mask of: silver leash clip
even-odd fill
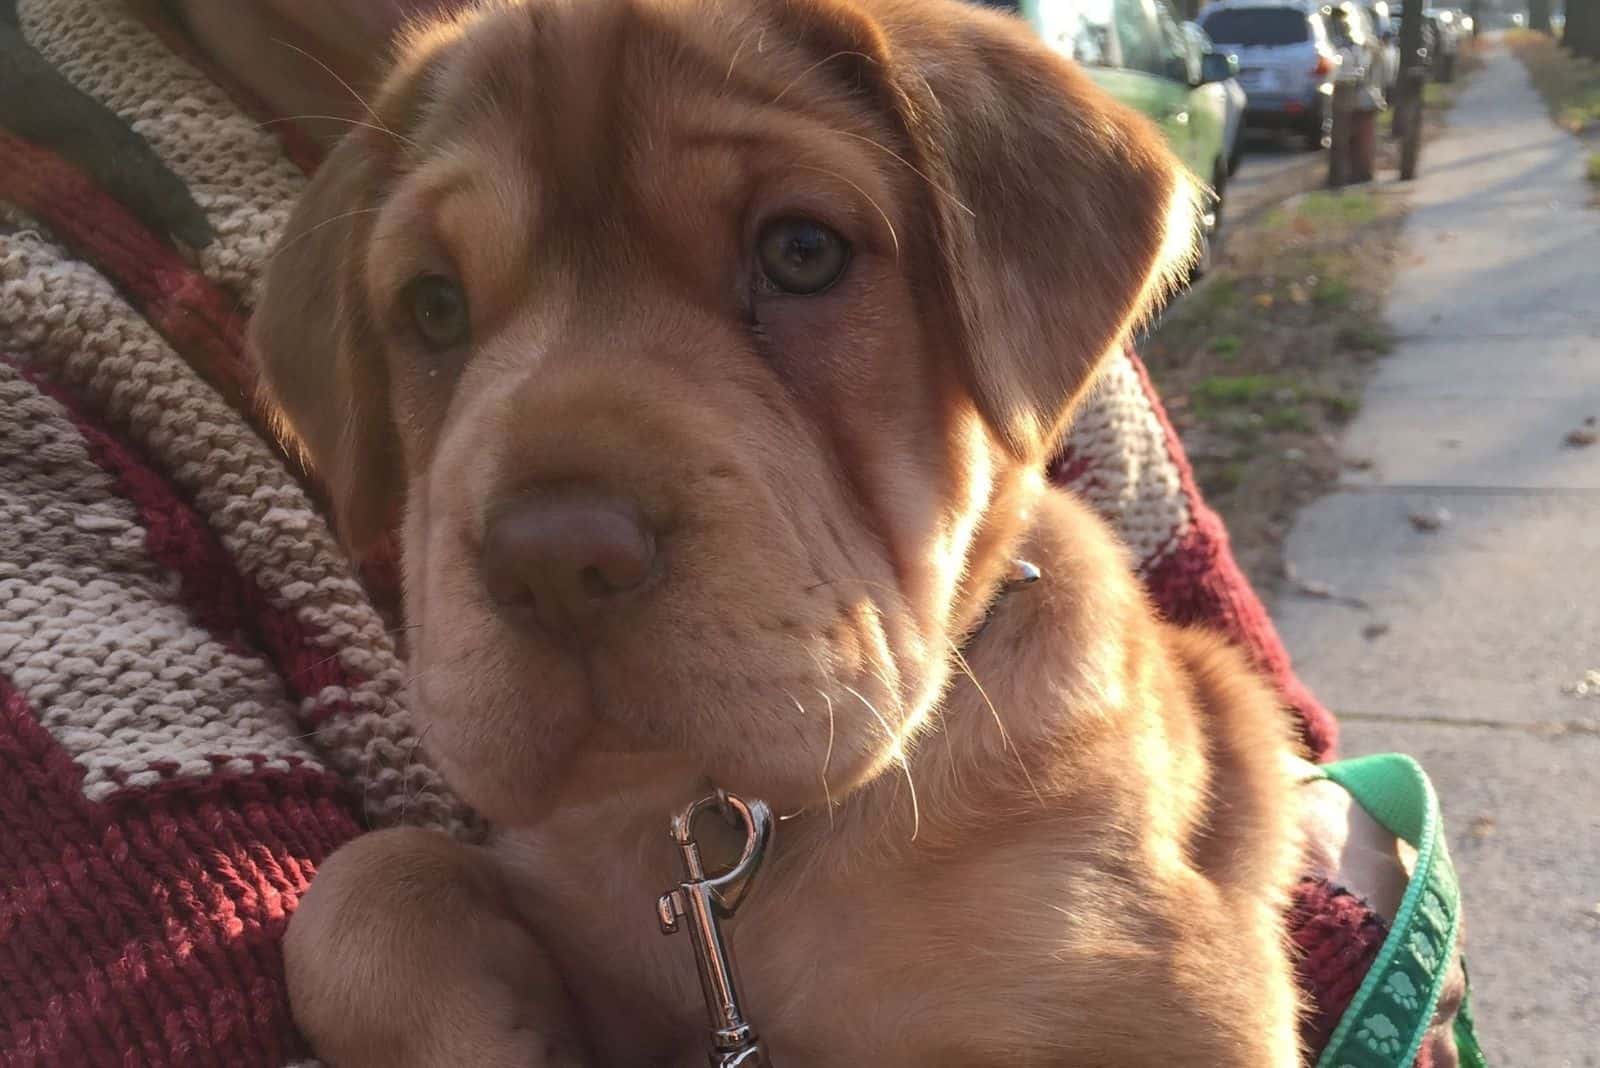
[[[712,1068],[773,1068],[757,1034],[744,1017],[739,1001],[738,979],[729,944],[719,925],[719,920],[732,916],[746,895],[772,837],[774,822],[770,807],[760,800],[749,802],[720,790],[689,805],[672,818],[671,835],[680,850],[686,880],[660,897],[657,908],[662,933],[676,933],[687,921],[712,1028],[709,1061]],[[746,842],[737,861],[723,874],[707,876],[693,832],[694,821],[705,811],[713,808],[733,825],[743,827]]]

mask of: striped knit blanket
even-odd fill
[[[472,836],[480,826],[420,758],[405,707],[406,668],[382,574],[362,575],[339,549],[311,481],[277,449],[254,400],[242,329],[311,160],[219,82],[159,14],[159,0],[0,0],[0,1062],[10,1066],[166,1065],[285,1066],[307,1056],[289,1021],[277,940],[319,860],[362,828],[409,822]],[[1317,757],[1330,755],[1334,725],[1295,680],[1263,610],[1232,561],[1221,526],[1199,499],[1179,445],[1131,354],[1113,365],[1055,465],[1055,475],[1108,515],[1135,551],[1152,595],[1171,618],[1217,624],[1247,644],[1280,685]],[[1324,1018],[1335,1018],[1376,944],[1370,915],[1326,907],[1327,887],[1308,887],[1298,927]]]

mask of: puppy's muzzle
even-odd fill
[[[499,507],[488,519],[482,549],[482,568],[486,587],[497,608],[515,625],[557,629],[580,627],[601,615],[620,611],[629,599],[645,587],[656,569],[656,537],[633,502],[589,488],[561,486],[534,489]]]

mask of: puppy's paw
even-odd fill
[[[363,835],[333,854],[318,873],[291,922],[284,946],[292,1014],[318,1055],[335,1068],[581,1068],[589,1063],[566,992],[546,953],[509,907],[509,890],[489,854],[430,832],[405,828]]]

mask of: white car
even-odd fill
[[[1331,142],[1333,85],[1344,59],[1329,36],[1322,0],[1216,0],[1201,10],[1198,22],[1219,48],[1237,56],[1240,83],[1248,97],[1246,124],[1251,127],[1284,129],[1302,134],[1309,149],[1320,150]]]
[[[1249,96],[1236,78],[1237,61],[1232,59],[1228,77],[1203,82],[1201,90],[1216,97],[1223,116],[1223,144],[1227,162],[1227,175],[1232,176],[1237,170],[1242,156],[1244,144],[1244,118]],[[1217,49],[1207,34],[1197,23],[1191,21],[1183,23],[1183,30],[1197,69],[1230,62],[1228,54]]]
[[[1372,28],[1379,43],[1377,58],[1375,62],[1378,85],[1387,96],[1391,95],[1398,81],[1400,61],[1398,42],[1399,24],[1396,11],[1392,11],[1386,0],[1362,0],[1372,24]]]

